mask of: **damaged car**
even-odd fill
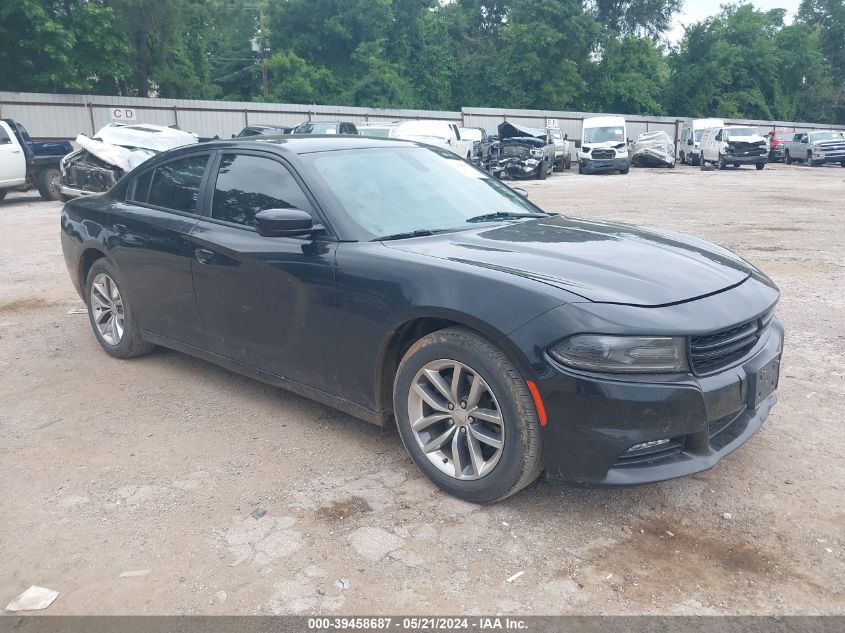
[[[675,144],[666,132],[662,131],[648,132],[639,135],[634,142],[631,154],[631,164],[637,167],[665,167],[674,168],[676,164]]]
[[[549,130],[544,128],[533,128],[510,122],[503,122],[497,126],[499,140],[491,148],[489,158],[484,167],[490,173],[500,179],[503,173],[513,179],[544,179],[553,171],[555,159],[555,144]]]
[[[82,134],[78,135],[75,141],[81,148],[66,155],[60,162],[61,175],[60,190],[62,197],[66,199],[105,192],[127,173],[153,156],[167,150],[197,143],[198,139],[195,135],[178,129],[152,124],[141,124],[125,125],[110,123],[99,130],[93,138]]]

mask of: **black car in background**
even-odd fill
[[[292,137],[261,142],[214,142],[168,151],[144,163],[105,194],[72,201],[61,212],[61,240],[70,277],[88,306],[91,324],[101,347],[115,358],[132,358],[164,345],[290,390],[379,425],[395,422],[413,461],[442,489],[472,502],[492,502],[520,490],[545,470],[549,477],[596,484],[638,484],[706,470],[747,440],[763,423],[775,401],[784,329],[774,314],[779,291],[763,273],[727,250],[692,237],[623,225],[547,214],[502,183],[447,150],[396,140],[359,137]]]

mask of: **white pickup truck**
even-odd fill
[[[0,123],[0,201],[4,198],[9,190],[24,191],[36,187],[44,200],[60,200],[60,177],[59,164],[62,157],[74,149],[68,141],[32,141],[25,128],[19,123],[10,119],[2,119]]]
[[[471,162],[473,154],[473,141],[469,139],[462,139],[458,125],[447,121],[431,120],[410,120],[397,123],[390,131],[389,136],[395,138],[414,141],[443,147]]]

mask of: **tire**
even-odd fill
[[[685,152],[681,151],[679,157],[681,164],[686,164],[685,156]]]
[[[721,154],[719,154],[718,159],[717,168],[720,170],[724,170],[728,167],[724,158]]]
[[[762,170],[765,168],[766,164],[767,163],[756,163],[755,166],[757,170]]]
[[[122,359],[127,359],[150,353],[155,348],[153,344],[143,341],[140,335],[140,328],[132,310],[130,301],[120,278],[112,264],[104,257],[94,262],[87,276],[85,286],[85,297],[88,308],[89,319],[96,338],[105,351],[111,356]],[[104,327],[110,322],[103,319],[110,314],[117,315],[118,326],[110,328]],[[120,316],[122,316],[123,326],[121,333],[119,328]]]
[[[37,188],[42,199],[50,201],[57,201],[61,199],[60,185],[61,173],[57,168],[50,168],[39,172],[36,177],[36,182]]]
[[[840,164],[844,169],[845,167],[845,161],[841,161],[843,162],[840,162]],[[1,200],[3,198],[1,197],[0,197]]]
[[[566,170],[570,170],[571,168],[571,157],[567,156],[564,161],[564,169]]]
[[[547,164],[545,160],[538,166],[538,172],[535,179],[541,180],[545,180],[547,177]]]
[[[0,190],[0,201],[1,201],[6,198],[7,190],[2,189],[4,190]]]
[[[447,493],[472,503],[492,503],[514,494],[535,480],[542,469],[539,423],[533,399],[522,376],[503,352],[487,339],[464,327],[453,327],[427,335],[411,346],[400,363],[394,382],[394,410],[401,438],[412,459],[428,478]],[[462,409],[462,404],[472,397],[471,386],[481,379],[476,398],[488,413],[498,413],[499,424],[486,420],[470,421],[473,404]],[[417,420],[440,417],[417,431],[412,428],[411,415]],[[451,396],[455,367],[460,367],[460,377],[455,389],[457,397]],[[436,389],[425,373],[438,375],[442,390]],[[481,436],[501,441],[499,448],[480,440]],[[471,460],[470,447],[478,447],[478,461]],[[427,453],[423,447],[427,444],[434,446]],[[454,455],[458,455],[458,468],[455,467]],[[416,390],[422,384],[423,391]]]
[[[699,159],[698,164],[700,168],[700,170],[704,171],[706,166],[706,162],[703,158],[703,154],[702,157]]]
[[[806,160],[806,165],[809,167],[814,167],[818,166],[818,163],[814,162],[812,156],[811,152],[808,152]]]
[[[630,167],[627,167],[618,171],[622,175],[626,175],[629,173]]]
[[[792,164],[792,160],[791,158],[788,150],[785,150],[784,155],[784,162],[787,166]]]
[[[581,162],[579,160],[578,165],[578,174],[583,174],[583,166]]]

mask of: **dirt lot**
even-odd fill
[[[627,176],[582,176],[569,172],[522,185],[546,209],[682,230],[722,243],[761,267],[780,285],[787,338],[779,403],[765,426],[751,441],[712,470],[690,478],[631,489],[580,489],[541,482],[496,506],[478,507],[449,498],[424,480],[404,453],[395,430],[382,430],[306,400],[168,350],[126,363],[109,358],[97,346],[85,315],[68,313],[82,304],[67,278],[58,240],[59,205],[18,193],[0,204],[0,473],[0,608],[33,583],[62,592],[49,614],[449,613],[784,614],[845,613],[845,424],[845,169],[775,166],[764,171],[634,170]],[[144,576],[118,578],[129,570],[151,570]]]

